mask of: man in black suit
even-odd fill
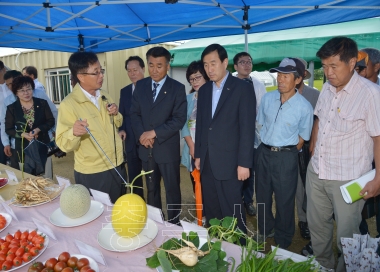
[[[135,177],[141,173],[142,168],[142,164],[141,160],[138,155],[138,147],[132,128],[130,115],[130,111],[132,100],[133,93],[135,89],[136,83],[139,80],[144,78],[145,69],[145,65],[143,60],[138,56],[131,56],[126,60],[125,65],[125,69],[127,70],[128,76],[132,83],[120,90],[120,96],[119,111],[123,117],[123,121],[122,125],[119,129],[119,135],[124,142],[125,139],[125,150],[127,157],[127,161],[129,181],[131,182]],[[140,196],[144,199],[143,184],[141,176],[134,183],[134,185],[139,186],[134,189],[134,193],[138,194]]]
[[[254,139],[255,135],[256,101],[253,85],[233,76],[226,70],[228,65],[228,58],[226,50],[220,44],[212,44],[205,48],[202,55],[205,70],[210,80],[201,87],[198,95],[197,120],[195,144],[195,165],[201,172],[202,191],[207,222],[213,218],[221,219],[227,216],[232,216],[238,219],[238,227],[246,233],[245,218],[245,213],[242,207],[242,193],[243,181],[250,177],[250,169],[253,165]]]
[[[154,171],[151,178],[147,178],[148,200],[148,204],[162,209],[160,190],[161,175],[163,177],[166,193],[168,221],[174,224],[179,224],[179,216],[181,209],[180,174],[179,172],[180,160],[180,131],[186,121],[186,112],[187,108],[185,86],[167,76],[167,73],[170,67],[170,60],[171,56],[169,51],[162,47],[152,47],[146,54],[149,73],[150,77],[138,81],[135,90],[132,101],[131,112],[130,110],[132,127],[139,146],[139,156],[143,163],[143,168],[145,171],[153,169]]]

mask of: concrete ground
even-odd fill
[[[53,156],[53,172],[54,176],[57,175],[67,178],[73,183],[75,183],[73,169],[74,161],[72,152],[65,157],[58,159]],[[186,204],[190,207],[194,207],[195,200],[193,196],[193,191],[189,173],[185,167],[181,166],[180,170],[181,180],[181,184],[182,204]],[[304,246],[308,243],[308,240],[303,239],[300,235],[299,230],[297,225],[298,223],[297,212],[296,214],[296,229],[292,244],[288,249],[288,250],[299,254]],[[251,216],[247,215],[247,228],[250,232],[254,233],[257,229],[257,221],[255,216]],[[375,223],[375,217],[371,217],[373,218],[367,220],[369,227],[370,232],[374,238],[377,235]],[[275,245],[274,238],[268,238],[266,246],[265,251],[269,250],[271,245]],[[195,217],[186,211],[181,214],[181,219],[186,218],[191,220]],[[162,194],[163,207],[167,206],[166,205],[165,200],[165,196],[164,187],[162,182]],[[274,214],[275,212],[274,206],[273,210]],[[167,211],[164,209],[164,214]],[[336,243],[334,241],[334,248]]]

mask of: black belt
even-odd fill
[[[271,146],[267,145],[263,143],[262,144],[263,146],[268,149],[275,152],[287,151],[291,151],[292,149],[293,148],[297,146],[295,145],[291,145],[279,147]]]

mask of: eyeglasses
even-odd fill
[[[199,76],[197,76],[193,78],[189,78],[189,82],[192,83],[196,82],[194,81],[198,81],[204,76],[201,75]]]
[[[34,91],[30,88],[26,89],[21,89],[16,92],[20,93],[25,94],[29,92],[30,92]]]
[[[100,74],[104,75],[105,73],[105,69],[101,69],[100,72],[92,73],[77,73],[80,74],[88,75],[99,76]]]
[[[243,66],[247,66],[245,65],[250,66],[252,65],[252,62],[250,61],[241,61],[237,63]]]

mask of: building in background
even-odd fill
[[[0,57],[0,60],[11,69],[17,70],[21,71],[23,67],[30,65],[35,66],[38,71],[38,79],[45,87],[48,95],[57,106],[72,90],[70,82],[70,72],[68,66],[68,60],[71,53],[51,51],[41,50],[31,50],[27,51],[20,51],[18,53]],[[152,47],[157,46],[156,44],[136,48],[102,53],[98,53],[97,55],[102,66],[106,71],[102,89],[109,93],[114,100],[118,102],[121,88],[131,83],[129,79],[126,75],[125,66],[125,60],[130,56],[137,55],[145,60],[145,53]],[[175,45],[167,44],[159,44],[169,50]],[[145,76],[149,76],[147,70]]]

